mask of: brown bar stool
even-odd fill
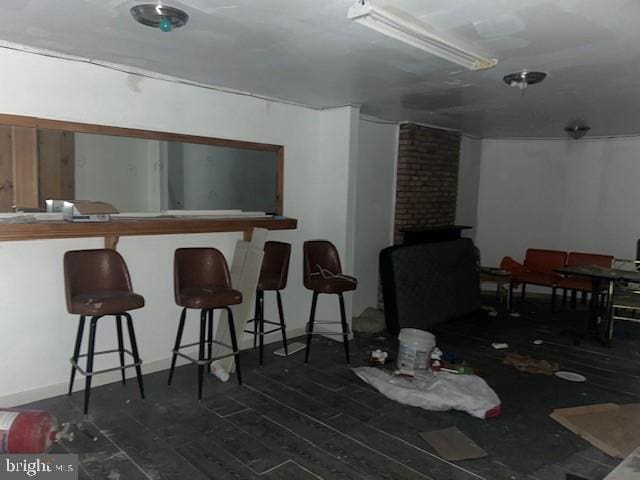
[[[304,286],[308,289],[313,291],[310,319],[307,328],[307,347],[305,357],[305,364],[308,360],[314,323],[329,324],[338,324],[338,322],[315,322],[315,313],[318,295],[321,293],[338,295],[340,307],[342,333],[331,333],[323,332],[322,335],[342,335],[347,363],[350,363],[348,339],[349,329],[345,312],[343,293],[349,291],[355,290],[358,282],[354,277],[343,275],[338,253],[335,247],[331,242],[324,240],[305,241],[303,246],[304,264]]]
[[[133,324],[129,311],[143,307],[145,302],[143,296],[133,293],[129,273],[125,262],[119,253],[111,249],[67,251],[64,256],[64,272],[67,308],[69,313],[80,315],[74,351],[71,361],[72,365],[69,390],[68,395],[72,393],[76,370],[86,377],[85,384],[84,413],[88,414],[92,377],[98,374],[121,369],[122,384],[126,384],[125,369],[135,367],[141,396],[145,398],[141,367],[142,362],[139,356]],[[95,339],[98,319],[109,315],[115,316],[116,320],[118,349],[95,352]],[[120,355],[120,366],[97,371],[93,370],[94,356],[116,352]],[[90,324],[88,352],[81,355],[80,351],[84,330],[86,315],[91,317]],[[126,317],[131,347],[131,351],[124,349],[121,316]],[[87,357],[85,371],[78,364],[79,357]],[[125,365],[125,353],[132,356],[134,363]]]
[[[171,384],[178,355],[198,365],[198,400],[202,398],[203,383],[205,367],[218,359],[234,356],[238,382],[242,383],[238,348],[232,311],[229,306],[242,303],[242,293],[232,289],[229,271],[225,258],[220,251],[214,248],[182,248],[175,251],[174,260],[174,285],[175,303],[183,308],[174,347],[168,383]],[[181,343],[186,317],[187,309],[199,309],[201,313],[199,342],[183,345]],[[232,346],[213,340],[213,309],[225,309],[228,313],[229,328]],[[212,358],[212,347],[214,343],[232,350],[231,353]],[[179,350],[199,344],[199,355],[197,359],[183,353]],[[204,340],[208,322],[208,335]],[[205,357],[205,342],[207,346],[207,354]]]
[[[246,333],[254,333],[254,349],[259,336],[259,357],[260,365],[263,365],[264,336],[277,331],[282,331],[283,344],[285,355],[288,355],[286,332],[281,295],[280,291],[286,288],[291,248],[291,244],[275,241],[267,241],[264,247],[264,256],[256,292],[255,317],[246,323],[253,323],[253,330],[245,330]],[[264,291],[275,291],[279,316],[279,323],[264,319]],[[270,331],[264,332],[264,323],[278,326]]]

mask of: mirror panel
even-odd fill
[[[43,208],[46,198],[94,200],[112,203],[120,212],[156,212],[166,210],[239,210],[282,214],[283,146],[129,129],[11,116],[14,125],[0,125],[0,211],[11,211],[13,205],[32,208]],[[0,115],[0,121],[6,121],[9,116]]]

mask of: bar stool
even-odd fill
[[[259,363],[263,365],[264,336],[277,331],[282,331],[283,344],[285,355],[288,355],[286,332],[281,295],[280,291],[286,288],[291,250],[291,244],[273,241],[267,241],[264,247],[264,255],[256,292],[255,317],[246,323],[253,323],[253,330],[245,330],[246,333],[253,333],[254,339],[254,349],[259,336]],[[279,316],[279,323],[264,319],[264,291],[275,291]],[[264,323],[278,327],[265,332]]]
[[[181,315],[173,352],[168,384],[171,385],[178,354],[198,366],[198,400],[202,399],[203,382],[205,367],[216,360],[234,356],[238,382],[242,384],[238,347],[232,311],[229,306],[242,303],[242,293],[232,289],[229,271],[225,258],[220,251],[214,248],[182,248],[175,251],[174,260],[174,285],[175,301],[177,305],[183,307]],[[214,309],[225,309],[228,313],[229,328],[232,346],[213,340],[213,313]],[[199,342],[183,345],[181,343],[187,313],[187,309],[200,309],[200,331]],[[212,358],[212,347],[214,343],[229,349],[231,353]],[[181,352],[180,349],[199,345],[199,355],[197,359]],[[207,347],[207,355],[205,355],[205,343]]]
[[[355,290],[358,282],[354,277],[343,275],[338,253],[335,247],[331,242],[324,240],[313,240],[304,242],[303,249],[304,262],[303,281],[306,288],[313,291],[310,319],[307,325],[307,347],[305,357],[305,364],[308,360],[314,323],[323,324],[338,324],[338,322],[315,322],[315,313],[318,295],[322,293],[327,294],[337,294],[339,299],[342,333],[322,332],[323,335],[342,335],[347,363],[350,363],[348,342],[349,328],[346,318],[343,293],[349,291]]]
[[[145,398],[141,367],[142,361],[139,356],[132,318],[128,312],[143,307],[145,302],[143,297],[133,292],[129,273],[125,262],[119,253],[111,249],[69,251],[64,254],[64,271],[67,308],[69,313],[80,315],[79,323],[73,355],[71,359],[72,368],[68,395],[72,394],[76,370],[85,376],[84,414],[88,413],[91,385],[93,376],[98,374],[121,369],[122,383],[126,384],[125,369],[135,367],[141,398]],[[95,352],[95,341],[98,319],[110,315],[115,316],[117,332],[118,349]],[[93,370],[94,356],[116,352],[119,354],[120,366],[97,371]],[[88,350],[86,354],[80,354],[86,316],[91,316],[90,324]],[[124,349],[121,319],[124,315],[127,321],[131,350]],[[79,357],[86,357],[86,370],[82,369],[78,363]],[[125,365],[125,353],[132,357],[134,363]]]

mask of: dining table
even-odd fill
[[[640,271],[606,267],[594,265],[574,265],[554,269],[554,272],[567,275],[586,277],[591,279],[591,292],[586,337],[595,339],[609,347],[612,336],[611,321],[611,314],[608,303],[613,296],[613,289],[616,282],[640,283]],[[602,296],[602,292],[607,292],[606,297]]]

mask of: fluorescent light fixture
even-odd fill
[[[496,59],[488,59],[456,46],[438,37],[421,26],[388,10],[374,6],[367,0],[358,0],[348,11],[348,18],[378,32],[452,62],[472,70],[480,70],[492,68],[498,63]]]

